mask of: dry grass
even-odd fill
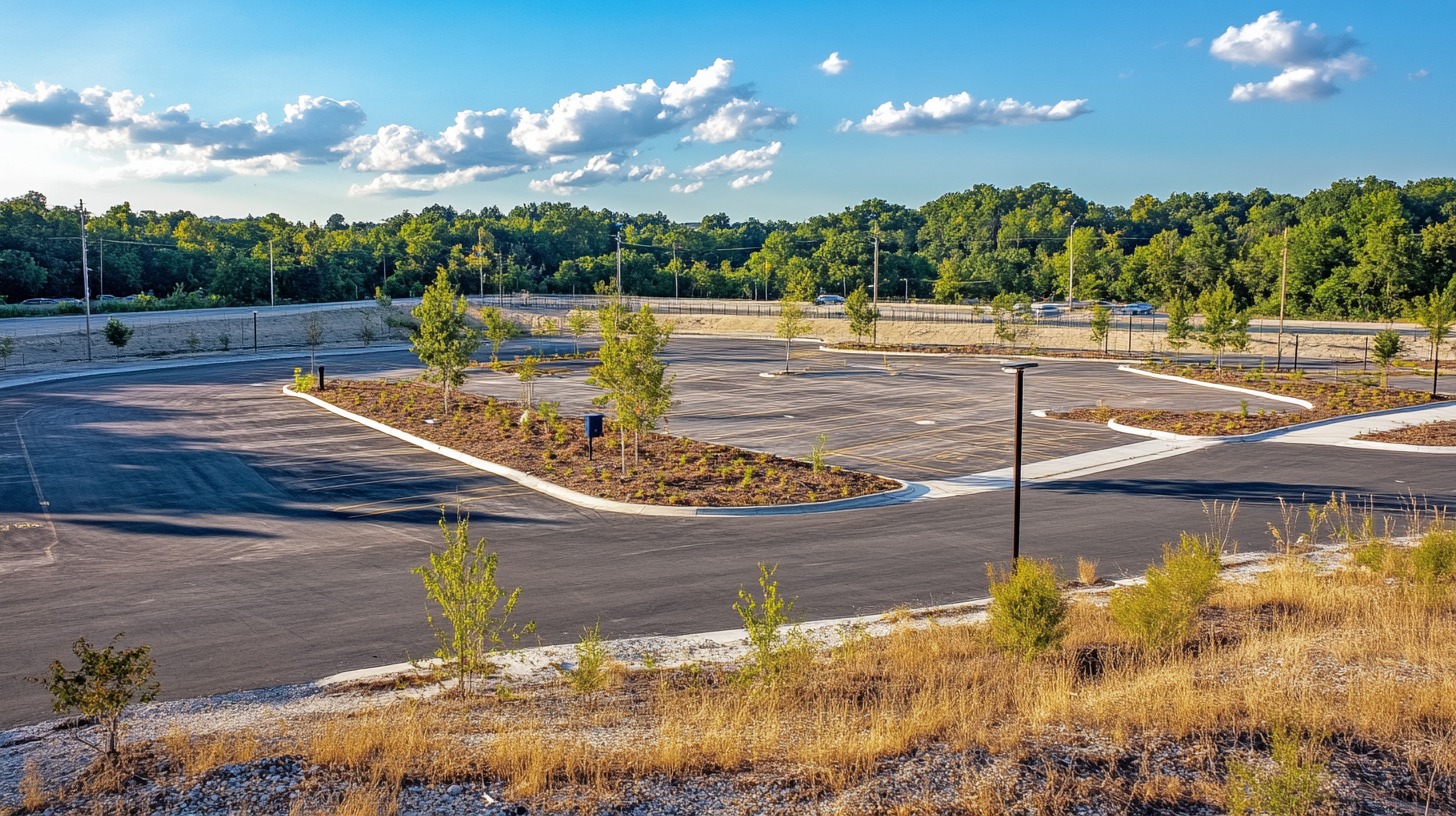
[[[904,617],[883,637],[852,639],[764,685],[735,680],[731,666],[626,671],[611,688],[588,695],[573,693],[565,681],[515,689],[513,696],[384,703],[346,715],[324,715],[274,733],[200,737],[171,733],[154,747],[192,775],[227,763],[288,754],[350,784],[349,793],[329,803],[335,813],[391,813],[403,785],[493,780],[517,801],[568,800],[589,811],[641,779],[684,780],[706,775],[748,773],[792,780],[798,795],[836,803],[842,813],[935,813],[1064,812],[1079,802],[1115,802],[1130,810],[1222,809],[1230,762],[1266,762],[1269,734],[1288,724],[1326,736],[1332,767],[1380,761],[1404,801],[1443,811],[1456,801],[1456,596],[1450,581],[1433,587],[1352,565],[1319,569],[1303,556],[1289,554],[1252,580],[1225,580],[1202,613],[1196,635],[1173,652],[1145,653],[1118,629],[1104,606],[1087,599],[1072,603],[1063,647],[1034,661],[1005,657],[992,647],[986,625],[946,625]],[[905,763],[927,751],[952,753],[964,767],[955,781],[889,802],[854,799],[890,758]],[[1382,526],[1347,519],[1317,523],[1325,537],[1344,536],[1350,551],[1368,543],[1354,531]],[[1330,519],[1350,510],[1326,507]],[[1426,526],[1414,513],[1407,526]]]

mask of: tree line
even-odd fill
[[[375,222],[349,222],[339,213],[319,222],[293,222],[275,214],[234,219],[134,210],[126,202],[87,216],[93,294],[204,292],[214,301],[242,305],[280,301],[303,302],[368,298],[378,288],[393,297],[420,296],[441,268],[464,294],[507,292],[586,293],[617,290],[619,241],[621,291],[630,295],[807,300],[820,293],[847,294],[879,277],[879,299],[910,297],[949,303],[1011,294],[1031,299],[1066,299],[1071,285],[1076,298],[1169,303],[1227,285],[1240,308],[1263,314],[1277,313],[1282,291],[1288,316],[1378,319],[1406,314],[1415,298],[1449,287],[1456,274],[1456,180],[1442,177],[1398,184],[1373,177],[1339,181],[1301,197],[1268,192],[1175,193],[1165,199],[1144,194],[1127,207],[1090,202],[1069,190],[1042,183],[1005,189],[983,184],[910,208],[875,199],[799,222],[730,219],[721,212],[684,225],[660,213],[634,214],[548,202],[464,212],[437,204]],[[50,205],[42,194],[34,192],[0,202],[0,294],[10,303],[37,296],[81,296],[80,208]]]

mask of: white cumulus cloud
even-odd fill
[[[746,139],[763,130],[783,130],[793,127],[797,121],[796,115],[766,106],[756,99],[734,99],[721,107],[693,128],[692,135],[684,138],[683,142],[696,141],[715,144]]]
[[[760,174],[754,175],[743,175],[732,180],[729,185],[734,190],[742,189],[760,184],[769,180],[773,176],[773,171],[769,170]]]
[[[1002,100],[975,99],[966,91],[951,96],[930,98],[922,104],[905,103],[898,108],[889,102],[882,104],[857,123],[848,120],[841,122],[837,129],[841,131],[854,130],[885,135],[895,135],[926,132],[954,132],[977,126],[1022,125],[1047,123],[1072,119],[1090,112],[1086,99],[1062,100],[1053,105],[1034,105],[1009,98]]]
[[[683,194],[689,194],[696,193],[704,187],[705,182],[701,181],[698,181],[685,184],[675,184],[670,187],[671,192]]]
[[[566,195],[579,190],[607,183],[644,182],[657,180],[666,174],[666,169],[659,164],[641,165],[629,165],[613,153],[592,156],[584,166],[575,170],[558,172],[546,179],[533,180],[529,184],[530,188],[539,192],[546,192],[558,195]]]
[[[1238,84],[1232,90],[1230,99],[1239,102],[1260,100],[1293,101],[1313,101],[1327,98],[1339,92],[1336,79],[1359,80],[1369,71],[1369,60],[1353,51],[1358,43],[1347,33],[1330,37],[1315,24],[1284,20],[1281,12],[1276,10],[1260,16],[1256,21],[1237,27],[1231,26],[1211,43],[1209,52],[1214,58],[1231,63],[1275,67],[1283,70],[1271,80]]]
[[[274,125],[265,113],[248,120],[236,118],[214,123],[192,117],[189,104],[172,105],[159,113],[144,112],[145,98],[128,90],[111,92],[99,86],[77,91],[41,82],[31,92],[7,82],[0,84],[0,118],[61,131],[78,138],[94,151],[121,151],[125,162],[110,172],[117,177],[213,180],[235,174],[256,175],[295,170],[302,165],[335,161],[366,118],[357,102],[305,95],[283,107],[284,118]]]
[[[826,59],[817,65],[818,70],[827,75],[834,76],[842,73],[849,68],[851,64],[849,60],[840,57],[839,52],[835,51],[830,54]]]
[[[700,164],[690,167],[683,171],[685,175],[703,179],[714,178],[735,173],[766,169],[772,166],[782,149],[782,142],[776,141],[764,147],[752,149],[741,149]]]

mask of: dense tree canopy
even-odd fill
[[[634,215],[557,203],[523,204],[505,213],[491,206],[474,213],[436,204],[375,223],[349,222],[337,212],[320,223],[292,223],[275,214],[234,219],[134,210],[124,202],[88,219],[94,295],[203,290],[227,303],[268,302],[270,251],[279,301],[361,300],[380,287],[391,296],[418,296],[442,268],[461,293],[532,292],[588,293],[617,278],[615,224],[622,224],[622,287],[628,295],[777,299],[872,288],[878,242],[879,299],[910,295],[949,302],[1007,294],[1036,298],[1066,298],[1071,266],[1078,299],[1145,300],[1161,304],[1228,286],[1240,308],[1276,313],[1287,251],[1288,315],[1386,319],[1407,312],[1414,298],[1444,290],[1456,275],[1456,179],[1436,178],[1400,184],[1374,178],[1340,181],[1299,198],[1258,189],[1248,193],[1176,193],[1163,200],[1144,194],[1127,207],[1096,204],[1048,183],[1005,189],[984,184],[946,195],[915,209],[875,199],[797,223],[707,215],[697,223],[676,223],[660,213]],[[34,296],[80,296],[79,213],[33,192],[0,202],[0,295],[12,303]]]

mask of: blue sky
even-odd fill
[[[1337,179],[1373,175],[1398,181],[1454,174],[1451,146],[1456,129],[1456,5],[1446,0],[1387,3],[960,3],[430,3],[417,8],[378,2],[133,3],[77,6],[0,1],[0,198],[41,190],[55,203],[115,204],[228,216],[276,212],[293,219],[374,220],[437,203],[472,209],[550,199],[627,211],[660,211],[685,222],[721,211],[733,218],[800,219],[877,197],[912,206],[983,181],[1005,187],[1047,181],[1104,204],[1128,204],[1139,194],[1254,189],[1303,194]]]

